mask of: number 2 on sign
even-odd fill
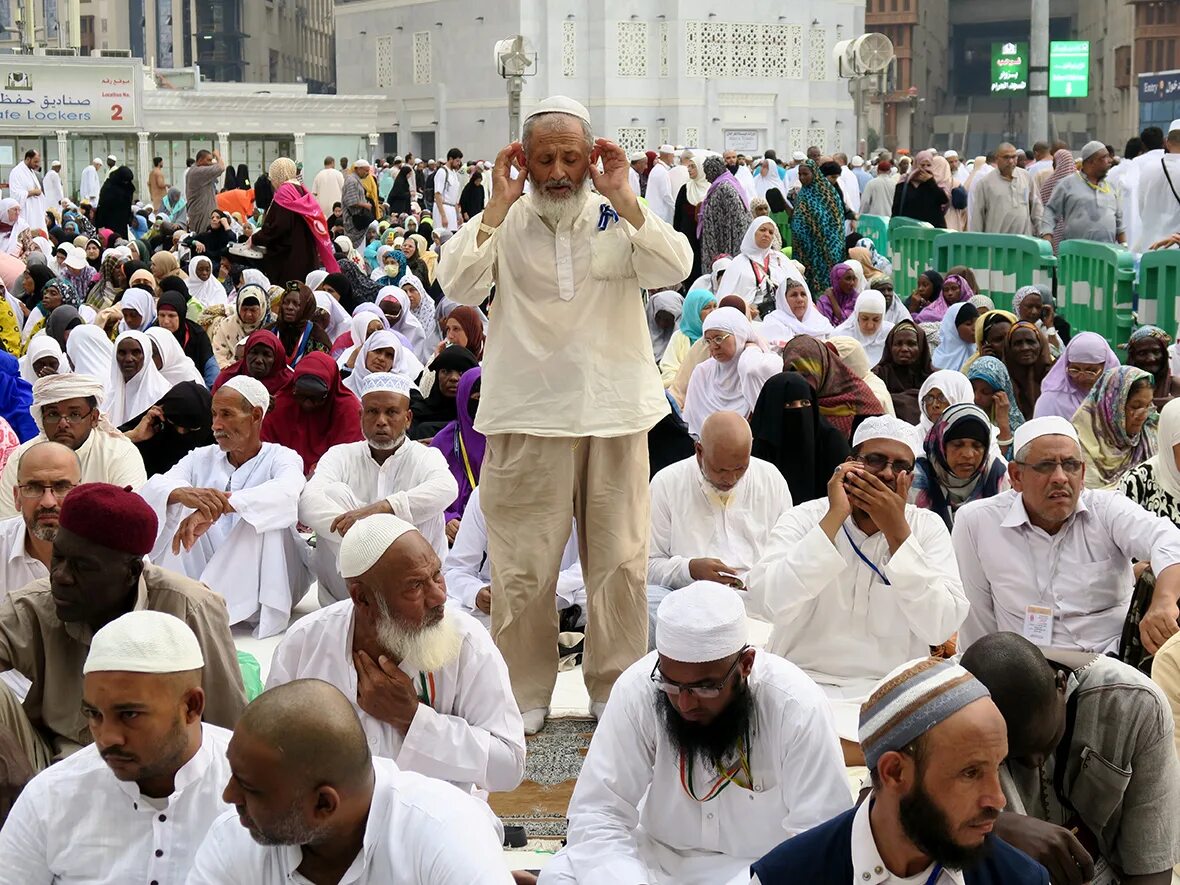
[[[111,121],[123,121],[123,106],[118,104],[113,104],[111,107]]]

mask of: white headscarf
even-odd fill
[[[834,330],[834,335],[850,337],[861,344],[868,359],[870,368],[877,365],[882,355],[886,339],[894,324],[885,321],[885,298],[881,293],[874,290],[865,290],[858,295],[854,309],[849,317]],[[870,315],[877,314],[882,317],[881,323],[874,335],[865,335],[860,328],[857,316],[862,313]]]
[[[759,174],[753,176],[755,188],[758,196],[765,199],[767,192],[771,189],[777,189],[782,193],[781,181],[775,164],[770,159],[763,159],[759,164]],[[771,168],[766,169],[767,165]]]
[[[191,358],[186,355],[172,332],[159,326],[154,326],[146,332],[160,354],[162,364],[159,371],[171,386],[187,381],[195,381],[204,384],[204,378],[195,366]]]
[[[789,341],[793,336],[801,334],[823,339],[833,334],[832,324],[816,307],[805,279],[792,262],[786,262],[787,277],[776,291],[776,309],[766,316],[760,331],[763,337],[772,341],[780,340]],[[807,295],[805,314],[802,319],[797,318],[791,310],[786,295],[792,281],[800,283]]]
[[[312,290],[318,308],[322,309],[329,314],[329,323],[327,331],[328,337],[334,342],[340,336],[350,329],[351,319],[349,315],[334,297],[326,291],[318,290]]]
[[[395,374],[403,374],[397,371],[400,356],[406,349],[400,338],[396,333],[386,330],[380,330],[372,334],[361,346],[351,373],[342,383],[355,393],[359,398],[362,394],[361,382],[372,373],[367,368],[365,363],[370,352],[374,350],[388,348],[394,350],[394,361],[393,366],[389,371]],[[412,383],[417,375],[407,376]]]
[[[217,305],[226,305],[228,301],[226,291],[222,283],[217,280],[214,266],[210,258],[204,255],[199,255],[190,260],[188,267],[188,273],[187,284],[190,297],[206,307]],[[209,263],[210,273],[209,278],[203,281],[198,278],[196,270],[201,262]]]
[[[696,172],[696,179],[690,176],[685,186],[686,190],[686,199],[690,205],[697,206],[702,202],[707,194],[711,184],[706,178],[703,168],[703,161],[706,155],[701,151],[694,151],[693,155],[689,158],[688,163]]]
[[[31,385],[35,382],[38,377],[34,371],[33,366],[40,359],[51,356],[57,358],[58,364],[57,375],[71,371],[65,355],[57,341],[51,336],[43,332],[31,337],[26,354],[19,359],[20,376]]]
[[[328,271],[324,269],[317,269],[308,273],[305,278],[305,284],[311,291],[315,292],[319,287],[328,275]]]
[[[649,298],[646,308],[650,336],[652,341],[655,359],[657,363],[662,358],[683,311],[683,296],[670,290],[653,293]],[[656,313],[666,312],[674,316],[674,324],[667,330],[660,328],[655,321]]]
[[[762,216],[752,220],[743,238],[740,250],[741,254],[761,262],[773,249],[773,239],[770,246],[763,249],[758,248],[755,243],[755,235],[758,229],[765,225],[769,225],[773,228],[777,227],[775,222],[768,217]]]
[[[142,288],[132,287],[124,291],[118,304],[119,309],[133,309],[141,315],[140,331],[147,328],[156,320],[157,315],[155,298],[152,294]],[[120,320],[119,327],[119,332],[138,331],[129,329],[125,320]]]
[[[412,351],[420,362],[429,361],[431,357],[426,342],[425,330],[412,308],[409,295],[400,287],[408,284],[414,286],[424,298],[428,298],[421,283],[415,275],[407,273],[398,286],[386,286],[379,290],[376,301],[378,305],[389,297],[395,297],[401,305],[401,314],[397,322],[389,324],[391,329],[402,334],[409,343]]]
[[[961,370],[963,365],[975,353],[976,347],[973,341],[969,343],[962,340],[958,334],[955,319],[967,302],[959,302],[950,306],[940,322],[939,343],[932,355],[932,366],[937,369]]]
[[[1169,400],[1160,412],[1158,427],[1158,448],[1156,454],[1148,461],[1152,466],[1156,483],[1175,500],[1180,500],[1180,470],[1177,466],[1173,447],[1180,442],[1180,400]]]
[[[114,357],[114,346],[100,327],[92,325],[81,325],[72,329],[67,340],[66,349],[75,373],[86,375],[104,385],[108,383],[111,365]]]
[[[144,354],[143,364],[139,372],[125,383],[116,358],[112,360],[107,387],[107,398],[101,409],[116,428],[145,412],[173,387],[156,368],[152,358],[152,340],[144,333],[132,330],[121,333],[115,340],[116,353],[120,342],[130,338],[138,343]]]
[[[251,283],[259,285],[263,288],[264,292],[269,292],[271,283],[267,276],[260,270],[252,268],[246,268],[242,273],[243,285]]]
[[[964,374],[956,370],[939,370],[932,373],[921,386],[918,399],[920,411],[920,428],[923,440],[933,427],[933,421],[928,417],[923,401],[932,390],[939,389],[950,406],[959,403],[974,403],[974,390],[971,383]]]

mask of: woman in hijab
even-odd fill
[[[974,305],[967,303],[959,303],[951,306],[940,321],[939,343],[932,356],[932,363],[935,368],[959,371],[974,354],[974,328],[978,313]]]
[[[481,469],[486,447],[486,437],[474,428],[474,424],[479,400],[482,370],[478,367],[464,371],[459,381],[456,394],[456,420],[445,425],[432,439],[430,445],[442,453],[458,486],[458,494],[454,502],[446,508],[444,516],[449,537],[457,529],[473,490],[478,487]]]
[[[187,202],[179,187],[173,186],[168,191],[163,199],[161,206],[161,211],[171,223],[176,224],[184,222],[187,214]]]
[[[350,329],[336,340],[333,345],[333,351],[337,356],[338,364],[343,369],[351,369],[361,346],[369,336],[380,330],[389,330],[390,326],[385,314],[377,305],[367,304],[358,305],[350,320]]]
[[[21,377],[31,385],[39,378],[71,371],[66,357],[58,341],[46,334],[40,334],[31,339],[26,354],[19,359]]]
[[[860,290],[859,278],[854,268],[849,263],[840,263],[833,266],[829,273],[829,286],[817,300],[817,309],[836,326],[848,319],[854,307]]]
[[[444,338],[435,354],[441,353],[441,346],[457,345],[465,348],[482,362],[485,340],[483,316],[476,308],[464,304],[452,309],[446,316],[444,323]]]
[[[872,370],[884,383],[891,397],[896,416],[912,424],[918,424],[921,414],[919,403],[919,391],[926,380],[933,372],[930,347],[924,333],[912,320],[906,319],[896,324],[886,338],[881,359]]]
[[[1072,421],[1078,434],[1086,467],[1084,484],[1088,488],[1101,489],[1114,487],[1125,473],[1151,458],[1157,451],[1157,427],[1159,416],[1152,404],[1154,379],[1146,371],[1130,366],[1119,366],[1106,372],[1090,391]]]
[[[827,482],[838,465],[846,460],[850,453],[849,439],[828,422],[821,414],[813,388],[803,376],[793,370],[772,376],[763,386],[750,419],[753,441],[752,455],[775,465],[788,483],[794,505],[825,497]]]
[[[182,269],[176,254],[169,251],[160,251],[151,256],[150,263],[150,269],[156,281],[161,282],[169,276],[174,276],[187,281],[187,276]]]
[[[459,382],[463,374],[478,365],[473,355],[463,347],[454,346],[447,348],[430,363],[429,369],[435,373],[435,381],[429,393],[424,399],[412,391],[411,407],[413,412],[413,421],[408,433],[411,439],[422,440],[430,439],[452,421],[457,420],[457,395]]]
[[[1151,325],[1143,325],[1135,329],[1130,336],[1127,347],[1127,364],[1142,369],[1152,375],[1154,382],[1154,402],[1157,410],[1162,408],[1165,403],[1180,392],[1180,380],[1173,379],[1168,352],[1171,338],[1162,328]]]
[[[290,366],[294,367],[305,354],[312,351],[331,352],[332,344],[325,332],[311,321],[317,307],[313,292],[303,283],[289,282],[280,303],[275,321],[268,327],[281,341]]]
[[[21,302],[31,311],[42,301],[42,291],[46,284],[56,279],[52,270],[43,263],[30,263],[18,281]]]
[[[975,323],[974,337],[975,341],[975,352],[961,369],[965,372],[974,361],[983,356],[994,356],[1002,361],[1006,350],[1007,336],[1011,328],[1017,321],[1015,315],[1003,310],[978,308],[981,312]],[[971,304],[976,304],[973,299]]]
[[[64,351],[69,337],[72,331],[79,326],[85,323],[78,310],[74,305],[63,304],[51,312],[45,324],[45,333],[54,339]]]
[[[1047,205],[1058,183],[1076,173],[1078,168],[1070,151],[1063,148],[1055,152],[1053,156],[1053,171],[1045,180],[1040,189],[1042,205]],[[1057,252],[1064,232],[1065,218],[1058,219],[1052,234],[1053,253]]]
[[[423,285],[421,278],[413,274],[405,274],[399,284],[409,300],[409,313],[422,330],[423,336],[421,350],[431,357],[435,347],[442,342],[437,319],[437,306]],[[395,329],[414,343],[414,336],[403,328],[412,324],[405,324],[399,319]],[[415,345],[415,352],[418,353],[418,349]],[[420,355],[420,359],[428,358]]]
[[[172,386],[185,381],[194,381],[204,385],[206,382],[192,361],[184,352],[172,332],[157,325],[146,333],[153,345],[153,358],[159,371]]]
[[[831,268],[846,257],[842,200],[835,186],[822,175],[817,164],[809,159],[798,167],[800,188],[795,198],[791,222],[793,256],[807,267],[806,278],[812,292],[823,291],[830,280]]]
[[[928,435],[934,424],[948,407],[957,403],[970,403],[976,400],[971,382],[960,371],[936,370],[929,375],[919,389],[918,400],[920,412],[918,426],[923,439]]]
[[[817,308],[804,281],[790,276],[776,292],[776,308],[765,317],[759,333],[765,340],[786,342],[796,335],[808,335],[823,339],[834,333],[832,324]]]
[[[60,277],[65,287],[63,291],[65,295],[66,303],[76,306],[82,304],[92,286],[97,280],[98,275],[86,261],[85,254],[81,249],[72,248],[67,256]]]
[[[827,339],[826,346],[830,349],[834,349],[838,358],[851,370],[853,374],[867,385],[879,403],[885,415],[894,416],[894,411],[890,394],[881,379],[872,372],[869,360],[862,345],[856,340],[848,336],[836,335]]]
[[[926,222],[937,228],[947,228],[945,213],[951,204],[949,192],[940,187],[934,176],[933,160],[936,153],[930,150],[923,150],[916,155],[912,171],[896,188],[892,208],[892,217],[906,217]]]
[[[690,291],[684,301],[677,330],[671,336],[660,363],[661,376],[666,388],[670,386],[690,350],[700,339],[702,332],[702,324],[706,317],[716,308],[717,298],[713,293],[702,289],[695,289]]]
[[[216,264],[220,263],[222,257],[227,254],[228,247],[238,241],[238,237],[231,228],[232,217],[218,208],[211,211],[209,227],[202,233],[190,236],[183,240],[184,245],[198,254],[205,254]]]
[[[437,259],[437,255],[429,250],[429,245],[425,236],[420,233],[407,235],[402,245],[402,250],[408,262],[418,258],[425,263],[427,274],[422,279],[423,285],[429,285],[433,283],[435,278],[435,267]],[[420,276],[421,271],[413,271]]]
[[[85,303],[97,310],[104,309],[117,301],[126,285],[126,279],[122,269],[120,256],[112,251],[103,255],[101,262],[98,281],[93,284],[88,293]]]
[[[26,346],[31,338],[39,333],[44,328],[48,319],[56,309],[66,303],[65,296],[69,290],[58,278],[54,277],[43,285],[40,290],[40,300],[30,312],[22,330],[22,337]]]
[[[32,393],[31,384],[21,376],[20,365],[17,358],[0,350],[0,416],[11,428],[22,443],[38,436],[39,430],[31,415],[32,401]]]
[[[743,234],[751,222],[748,200],[743,189],[734,176],[728,172],[721,156],[711,155],[703,160],[702,165],[709,187],[698,211],[696,233],[700,242],[701,267],[711,266],[716,259],[723,255],[734,255],[739,252]]]
[[[1040,395],[1042,383],[1052,363],[1047,342],[1040,330],[1031,323],[1021,321],[1012,326],[1009,331],[1003,361],[1007,368],[1018,398],[1017,404],[1025,416],[1035,414],[1035,405]]]
[[[945,217],[947,231],[966,231],[968,227],[968,217],[966,208],[956,209],[950,199],[953,190],[956,186],[948,161],[935,151],[932,161],[932,175],[935,181],[947,196],[948,200]]]
[[[235,362],[234,355],[237,343],[255,331],[264,327],[271,322],[272,318],[269,311],[269,299],[265,290],[257,284],[246,284],[238,291],[236,308],[211,328],[210,342],[219,368],[223,369]]]
[[[1020,320],[1031,323],[1037,327],[1048,342],[1050,355],[1054,359],[1058,358],[1065,345],[1070,339],[1069,324],[1057,315],[1051,295],[1037,286],[1028,286],[1018,289],[1013,298],[1012,311]]]
[[[119,303],[115,305],[121,311],[123,318],[119,324],[119,332],[135,331],[146,332],[156,321],[157,311],[155,299],[152,294],[145,289],[136,287],[131,287],[124,292]]]
[[[426,345],[426,333],[412,308],[411,297],[406,289],[413,288],[421,295],[422,285],[418,278],[408,274],[400,286],[387,286],[380,290],[377,301],[378,306],[386,316],[390,329],[399,333],[409,344],[411,350],[419,361],[428,361],[431,357],[430,349]]]
[[[473,171],[469,180],[462,190],[459,200],[459,207],[466,221],[483,211],[485,207],[486,195],[483,185],[483,171],[477,168]],[[393,208],[391,203],[391,211],[396,212]]]
[[[67,342],[66,351],[75,373],[87,375],[104,385],[108,382],[114,357],[114,347],[111,341],[99,327],[87,324],[75,328],[71,333]]]
[[[717,291],[718,299],[737,293],[747,304],[757,306],[771,303],[778,288],[786,279],[788,274],[786,257],[773,249],[773,238],[776,228],[772,219],[761,217],[751,221],[742,241],[740,256],[736,256],[721,281]]]
[[[205,385],[197,381],[184,381],[174,386],[143,414],[139,421],[125,431],[125,436],[134,443],[143,459],[148,478],[168,471],[192,450],[214,444],[212,428],[212,397]]]
[[[982,357],[973,363],[966,375],[972,390],[973,401],[986,413],[997,430],[997,446],[1006,453],[1012,445],[1015,431],[1025,422],[1026,417],[1020,407],[1006,365],[995,357]]]
[[[358,398],[342,384],[337,366],[327,353],[313,352],[302,360],[290,380],[274,397],[273,407],[266,415],[262,428],[262,441],[280,444],[292,449],[302,457],[306,477],[310,476],[324,453],[335,445],[363,440],[360,419],[361,406]]]
[[[905,306],[911,315],[916,315],[940,298],[943,284],[943,278],[938,272],[928,268],[918,277],[916,288],[907,301]],[[927,322],[924,320],[915,320],[919,322]]]
[[[1160,410],[1157,431],[1157,450],[1153,456],[1124,473],[1118,484],[1119,491],[1153,514],[1170,520],[1180,527],[1180,467],[1175,450],[1180,443],[1180,402],[1170,401]]]
[[[270,279],[280,283],[305,279],[308,273],[321,266],[333,273],[339,272],[330,237],[327,222],[316,199],[298,179],[296,164],[290,158],[280,157],[271,163],[268,175],[275,190],[274,199],[263,220],[261,229],[253,234],[251,245],[264,248],[266,253],[262,260],[262,269]]]
[[[841,324],[834,329],[833,335],[849,337],[857,341],[864,349],[870,368],[877,365],[882,356],[887,338],[893,326],[884,321],[885,301],[883,294],[873,290],[868,290],[860,293],[857,298],[851,315]]]
[[[662,291],[651,295],[646,303],[646,311],[654,357],[657,363],[661,360],[669,344],[683,310],[683,297],[674,291]]]
[[[246,375],[260,381],[273,396],[291,379],[292,372],[287,363],[287,356],[283,343],[276,334],[262,328],[250,334],[246,341],[242,359],[230,365],[219,374],[212,388],[214,393],[228,380],[239,375]]]
[[[228,303],[225,287],[215,276],[213,263],[209,257],[204,255],[198,255],[190,260],[188,268],[187,288],[189,296],[205,308]]]
[[[1041,384],[1041,392],[1035,404],[1034,417],[1056,415],[1071,421],[1086,396],[1105,372],[1119,365],[1118,358],[1102,336],[1092,332],[1082,332],[1073,337],[1058,359],[1049,370]]]
[[[854,422],[858,417],[884,414],[884,410],[878,398],[863,380],[859,377],[823,343],[810,336],[800,335],[788,342],[783,351],[783,362],[786,370],[800,373],[815,390],[821,414],[846,438],[850,438]]]
[[[763,383],[782,369],[781,359],[767,351],[746,316],[736,308],[723,306],[711,312],[704,322],[702,338],[710,356],[694,368],[687,387],[684,410],[684,417],[691,435],[698,436],[706,418],[719,411],[733,411],[747,418],[752,411]]]
[[[686,286],[701,274],[701,244],[698,232],[700,225],[702,206],[710,188],[710,183],[706,176],[703,165],[704,161],[700,151],[695,151],[687,163],[689,179],[679,190],[675,198],[672,226],[688,240],[693,253],[693,261],[690,273],[683,282]]]
[[[121,237],[127,236],[129,227],[134,223],[132,217],[132,207],[135,191],[134,176],[132,170],[126,166],[120,166],[112,171],[101,186],[98,204],[94,211],[94,224],[96,228],[109,228],[114,231]]]
[[[390,212],[395,215],[404,215],[411,213],[411,191],[410,182],[413,171],[409,163],[405,163],[401,167],[394,180],[388,196]]]
[[[404,343],[397,334],[389,330],[379,329],[368,336],[362,345],[357,350],[348,375],[343,381],[344,385],[360,398],[362,389],[362,382],[371,373],[394,372],[399,351],[405,348]],[[411,377],[412,382],[418,380]]]
[[[940,321],[952,305],[969,302],[975,293],[966,280],[960,276],[953,273],[944,278],[938,296],[925,307],[920,310],[913,318],[918,322],[935,322]]]
[[[143,332],[132,330],[121,333],[115,340],[115,357],[112,363],[102,410],[110,422],[121,429],[135,427],[144,413],[159,401],[173,386],[159,371],[152,357],[153,353],[151,339]]]
[[[951,530],[958,507],[971,501],[992,497],[1010,486],[1006,461],[992,452],[992,426],[983,410],[970,402],[949,406],[924,440],[924,456],[917,458],[910,493],[911,500],[917,507],[935,512]]]

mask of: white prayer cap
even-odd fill
[[[83,673],[116,671],[155,674],[179,673],[203,668],[205,663],[198,640],[192,629],[180,618],[164,612],[148,610],[136,610],[120,616],[99,629],[92,637],[88,654],[83,667]]]
[[[957,159],[959,156],[955,150],[947,150],[943,155],[945,159]]]
[[[60,160],[55,160],[50,163],[51,167],[60,167],[62,164]]]
[[[1171,122],[1168,128],[1168,133],[1180,130],[1180,119],[1176,119]]]
[[[864,160],[860,155],[855,155],[850,162],[850,166],[855,167],[860,167],[864,165]]]
[[[358,577],[368,571],[392,544],[407,532],[416,531],[415,526],[391,514],[376,514],[355,522],[343,538],[338,556],[338,563],[341,575],[345,579]]]
[[[1083,162],[1087,160],[1092,156],[1098,152],[1105,149],[1105,145],[1101,141],[1094,140],[1085,144],[1081,151],[1081,158]]]
[[[409,379],[402,375],[389,372],[375,372],[367,375],[360,382],[360,394],[361,398],[370,393],[377,392],[392,392],[410,398],[414,385]]]
[[[657,152],[662,155],[667,154],[673,154],[677,151],[674,146],[667,144],[663,144],[658,148]]]
[[[699,663],[720,660],[738,652],[748,644],[745,607],[737,592],[729,587],[711,581],[696,581],[666,596],[659,606],[657,613],[656,648],[661,655],[675,661],[687,663]]]
[[[796,162],[804,162],[807,158],[805,153],[797,151],[792,154],[792,160]]]
[[[97,164],[101,165],[102,161],[99,157],[95,157],[92,161],[92,164]]]
[[[1068,419],[1060,416],[1043,416],[1026,421],[1015,433],[1012,452],[1014,457],[1026,446],[1037,438],[1050,435],[1063,435],[1078,443],[1079,439],[1076,429]]]
[[[629,162],[635,162],[645,160],[647,159],[645,151],[633,151],[629,156]]]
[[[361,158],[354,161],[354,166],[357,168],[370,168],[371,164],[365,159]]]
[[[882,415],[865,418],[856,430],[852,442],[854,448],[869,440],[882,439],[897,441],[907,445],[917,457],[923,453],[922,441],[916,426],[892,416]]]
[[[108,161],[116,161],[117,163],[117,157],[113,154],[109,154],[107,158]]]
[[[402,156],[398,155],[394,157],[394,161],[392,161],[396,164],[400,163],[404,163],[404,159]]]
[[[570,115],[578,118],[589,124],[591,123],[590,114],[587,108],[580,103],[568,97],[560,95],[555,95],[541,101],[525,118],[525,122],[537,116],[549,113],[560,113]]]
[[[231,378],[223,384],[221,388],[230,388],[241,394],[252,406],[262,408],[264,416],[270,405],[270,394],[266,387],[258,380],[246,375],[239,375]]]

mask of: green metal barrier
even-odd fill
[[[1102,335],[1113,345],[1127,341],[1132,325],[1132,305],[1135,274],[1133,255],[1124,249],[1119,249],[1109,244],[1078,240],[1067,240],[1061,244],[1058,255],[1058,300],[1074,331],[1092,331]]]
[[[873,241],[879,254],[883,256],[889,256],[889,234],[888,219],[880,216],[864,214],[857,218],[857,233],[862,237],[867,237]]]
[[[993,299],[998,307],[1007,308],[1012,295],[1022,286],[1041,284],[1052,286],[1053,270],[1058,265],[1050,244],[1044,240],[1028,236],[966,232],[945,232],[935,240],[934,267],[945,275],[950,267],[961,265],[971,268],[979,285],[978,293]]]
[[[1138,299],[1137,313],[1140,324],[1151,324],[1159,326],[1170,334],[1175,334],[1180,310],[1177,303],[1180,298],[1180,250],[1165,249],[1156,251],[1145,252],[1141,257],[1138,274]]]
[[[918,278],[925,269],[934,267],[934,247],[935,239],[946,232],[923,222],[916,222],[911,219],[895,219],[891,220],[889,232],[890,256],[894,271],[893,276],[895,290],[902,299],[909,298],[916,287]]]

